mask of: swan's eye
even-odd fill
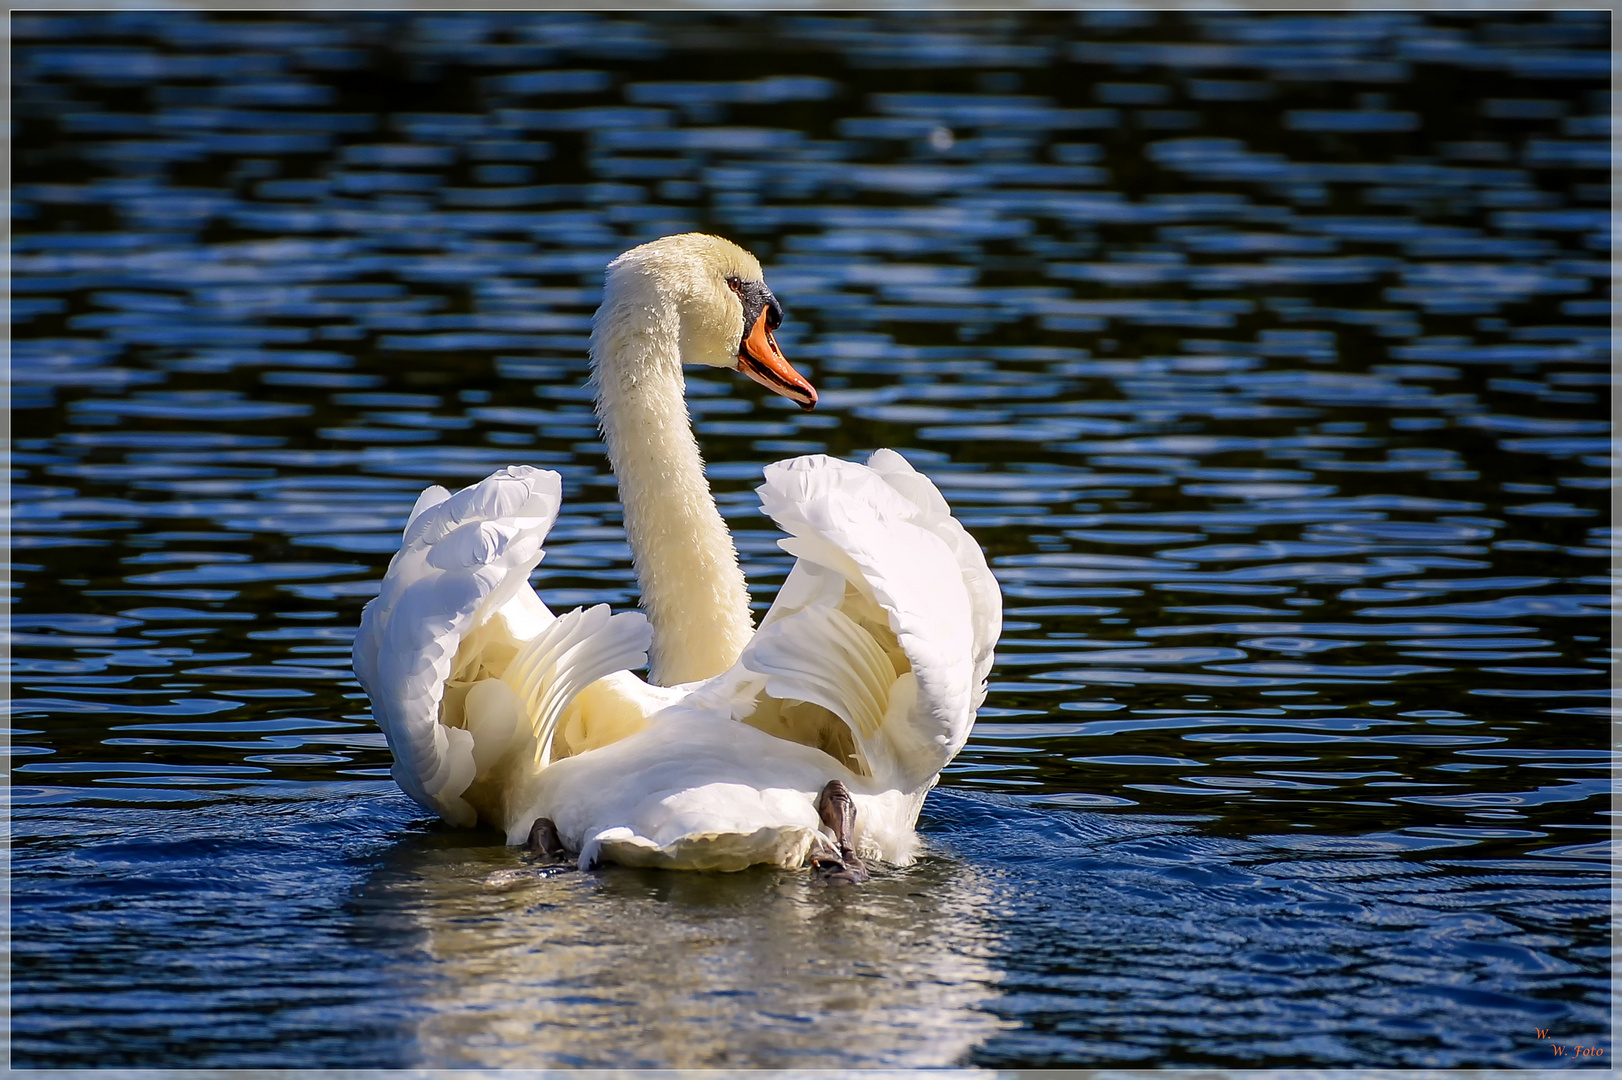
[[[725,279],[725,283],[735,294],[742,295],[741,282],[739,278],[730,276]]]

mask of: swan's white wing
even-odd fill
[[[549,765],[558,721],[567,705],[587,686],[606,676],[647,664],[651,633],[646,617],[632,611],[613,616],[605,603],[588,609],[580,607],[557,618],[548,628],[524,644],[501,677],[513,691],[530,723],[533,746],[531,765],[537,770]]]
[[[764,509],[790,536],[779,544],[799,559],[742,660],[743,667],[766,677],[766,692],[771,698],[819,705],[843,720],[860,752],[856,764],[874,778],[914,790],[926,786],[963,745],[981,700],[1001,622],[1001,597],[977,546],[956,521],[935,486],[892,452],[880,451],[864,466],[816,454],[770,465],[760,492]]]
[[[464,638],[500,611],[525,628],[522,636],[545,646],[529,656],[523,672],[530,677],[517,699],[541,711],[527,719],[550,730],[558,713],[583,683],[573,674],[590,673],[592,678],[645,660],[646,626],[639,614],[608,618],[606,610],[571,614],[569,623],[548,635],[552,619],[528,585],[528,575],[543,557],[542,544],[558,513],[562,491],[558,473],[514,465],[452,495],[435,486],[421,495],[405,529],[401,549],[391,562],[377,598],[367,604],[353,650],[354,668],[395,757],[393,776],[415,801],[456,824],[471,825],[477,816],[462,796],[481,769],[480,762],[500,755],[476,752],[473,732],[439,722],[447,681]]]
[[[999,585],[989,569],[982,549],[952,515],[949,505],[931,480],[914,469],[899,453],[881,448],[869,457],[868,466],[884,478],[886,482],[913,502],[922,512],[919,523],[946,542],[958,564],[970,600],[976,682],[982,685],[976,708],[984,699],[984,685],[994,661],[994,648],[1000,636],[1002,620],[1002,599]]]

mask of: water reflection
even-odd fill
[[[615,869],[593,874],[544,867],[503,848],[453,846],[413,837],[395,846],[350,903],[359,913],[351,931],[362,940],[406,940],[430,962],[429,978],[410,968],[401,987],[422,1017],[413,1030],[420,1063],[435,1067],[924,1067],[956,1064],[1006,1023],[985,1010],[999,978],[992,961],[999,934],[988,918],[1006,904],[975,867],[932,855],[907,869],[881,874],[864,890],[829,887],[808,874],[761,869],[737,874],[678,874]]]

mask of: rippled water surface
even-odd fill
[[[1293,15],[763,16],[17,14],[13,29],[13,1041],[17,1065],[1562,1065],[1602,1064],[1578,1048],[1608,1049],[1610,315],[1608,16]],[[523,461],[561,471],[567,500],[536,584],[554,607],[637,600],[613,486],[584,391],[586,333],[606,260],[633,243],[695,227],[731,236],[760,254],[788,314],[783,347],[824,392],[810,415],[720,372],[692,373],[688,393],[717,491],[764,609],[787,567],[752,493],[764,461],[895,446],[934,478],[989,554],[1008,617],[987,708],[923,814],[927,856],[860,889],[826,888],[800,874],[549,873],[488,835],[441,828],[398,792],[347,652],[417,491]]]

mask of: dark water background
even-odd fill
[[[16,1065],[1587,1065],[1576,1047],[1609,1048],[1609,16],[1560,15],[392,15],[16,14],[13,27],[13,1051]],[[401,795],[348,663],[349,640],[417,491],[523,461],[560,470],[567,500],[536,584],[554,608],[636,597],[614,491],[582,387],[587,326],[606,260],[633,243],[689,228],[725,233],[758,253],[790,315],[780,339],[824,394],[808,416],[743,380],[695,372],[688,391],[712,477],[763,609],[787,567],[752,493],[763,461],[893,445],[933,476],[993,561],[1008,607],[988,708],[923,814],[928,856],[852,891],[779,872],[544,874],[489,835],[442,829]]]

